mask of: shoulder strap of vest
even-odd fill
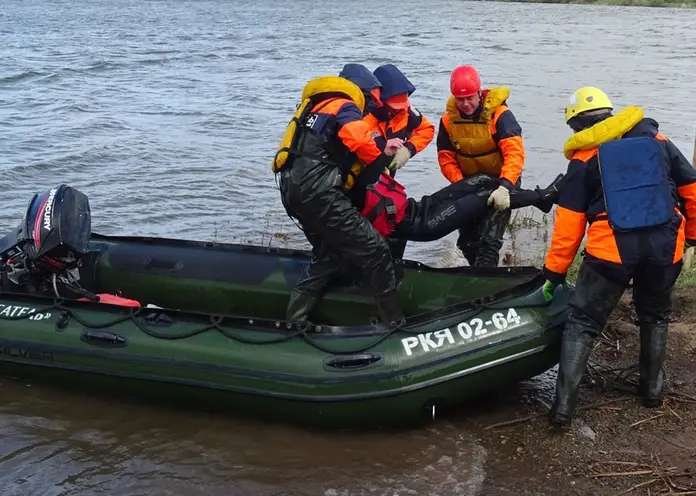
[[[422,114],[413,107],[409,107],[408,111],[408,115],[407,126],[408,130],[412,130],[416,129],[421,125],[423,118]]]
[[[456,101],[454,96],[450,96],[447,101],[446,108],[446,114],[449,116],[450,126],[457,120],[461,118],[459,111],[456,105]]]
[[[321,101],[321,105],[312,111],[313,104],[308,105],[302,113],[298,117],[293,116],[291,120],[295,122],[298,130],[301,129],[302,124],[310,113],[317,113],[319,112],[330,103],[343,95],[340,95],[325,99],[325,101]],[[285,152],[292,155],[301,156],[320,161],[329,165],[337,167],[342,167],[342,165],[338,163],[319,156],[308,155],[293,148],[287,147],[283,147],[276,152],[276,156],[281,153]],[[293,143],[294,146],[297,143]]]

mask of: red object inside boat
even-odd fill
[[[101,293],[96,295],[99,297],[99,303],[109,304],[130,307],[141,307],[142,305],[136,300],[126,298],[106,293]],[[80,298],[76,301],[90,301],[86,298]]]

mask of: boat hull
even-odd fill
[[[216,301],[204,312],[178,308],[131,308],[99,303],[65,300],[5,292],[0,295],[0,373],[50,382],[66,387],[85,387],[108,394],[116,393],[170,401],[180,406],[219,410],[325,427],[409,425],[495,388],[540,374],[558,363],[561,334],[572,290],[558,288],[553,304],[543,304],[540,276],[536,275],[489,298],[461,301],[446,308],[427,310],[411,317],[405,327],[390,331],[375,325],[326,325],[304,328],[276,319],[242,316],[221,312],[211,313]],[[101,287],[121,287],[114,277],[105,277],[105,265],[89,267]],[[361,306],[371,302],[367,295],[338,289],[336,299],[346,295]],[[156,296],[151,285],[139,294]],[[180,302],[195,297],[193,288]],[[458,281],[456,273],[442,281]],[[175,301],[177,294],[157,300]],[[105,264],[103,251],[97,258]]]

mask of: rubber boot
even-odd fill
[[[580,383],[595,340],[601,332],[626,288],[607,279],[583,262],[579,271],[574,294],[569,302],[570,312],[564,329],[556,390],[555,400],[550,412],[549,421],[555,426],[570,426],[573,417]]]
[[[553,207],[558,201],[558,187],[564,177],[564,174],[559,174],[547,187],[542,189],[537,186],[534,191],[538,192],[539,199],[534,206],[545,213],[549,213]]]
[[[639,392],[644,406],[650,408],[656,408],[661,406],[665,377],[663,366],[665,360],[668,330],[668,320],[660,320],[655,322],[645,322],[640,324]]]
[[[381,320],[391,328],[401,326],[406,322],[398,300],[398,294],[395,290],[375,297],[378,312]]]
[[[578,389],[586,368],[586,365],[592,350],[592,338],[588,335],[582,333],[580,322],[574,322],[567,325],[561,349],[555,400],[550,413],[550,421],[553,425],[562,426],[570,426],[577,401]]]
[[[548,187],[542,189],[537,186],[534,190],[520,189],[513,189],[510,193],[510,206],[512,209],[521,208],[529,206],[533,206],[541,210],[546,213],[550,212],[553,205],[558,202],[558,186],[564,176],[560,173]]]
[[[457,248],[459,249],[466,260],[469,266],[474,267],[475,265],[478,252],[478,240],[472,239],[474,234],[478,235],[481,227],[479,223],[475,228],[470,230],[464,229],[458,229],[459,236],[456,243]]]
[[[299,324],[307,324],[309,314],[316,304],[318,300],[316,296],[310,293],[303,292],[293,289],[290,296],[286,310],[285,320],[291,322]]]
[[[473,266],[491,268],[497,267],[499,263],[500,251],[503,245],[503,237],[511,217],[511,210],[507,209],[502,211],[495,210],[489,213],[482,224],[480,232],[480,237],[476,245],[477,250]]]

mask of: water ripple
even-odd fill
[[[563,124],[562,109],[570,92],[580,85],[602,85],[618,109],[640,104],[687,156],[691,156],[696,108],[683,103],[696,75],[696,11],[514,3],[430,1],[425,9],[422,2],[387,0],[379,9],[390,14],[388,28],[361,15],[365,4],[356,0],[319,4],[312,0],[287,3],[258,0],[143,1],[9,0],[2,4],[0,76],[0,174],[0,231],[17,226],[32,195],[64,182],[89,194],[95,231],[111,234],[152,235],[210,240],[284,244],[272,234],[288,233],[290,246],[307,247],[306,239],[282,210],[270,164],[280,138],[307,79],[338,72],[345,62],[363,62],[371,68],[390,62],[397,64],[418,88],[410,100],[436,126],[448,95],[450,70],[461,63],[478,65],[485,85],[508,85],[512,91],[508,102],[523,129],[528,154],[522,184],[543,185],[567,167],[561,149],[570,132]],[[229,422],[97,403],[4,387],[0,415],[0,484],[5,495],[107,493],[117,495],[150,494],[318,494],[326,496],[349,494],[477,494],[483,477],[496,467],[467,432],[424,432],[393,438],[321,438],[267,428],[247,428]],[[398,173],[412,196],[417,198],[445,185],[433,143]],[[406,256],[440,267],[463,262],[452,234],[439,241],[407,245]],[[522,244],[538,260],[544,242],[508,236],[503,251]],[[497,19],[481,31],[483,18]],[[635,44],[634,32],[641,32],[641,44]],[[582,22],[582,30],[566,29]]]

